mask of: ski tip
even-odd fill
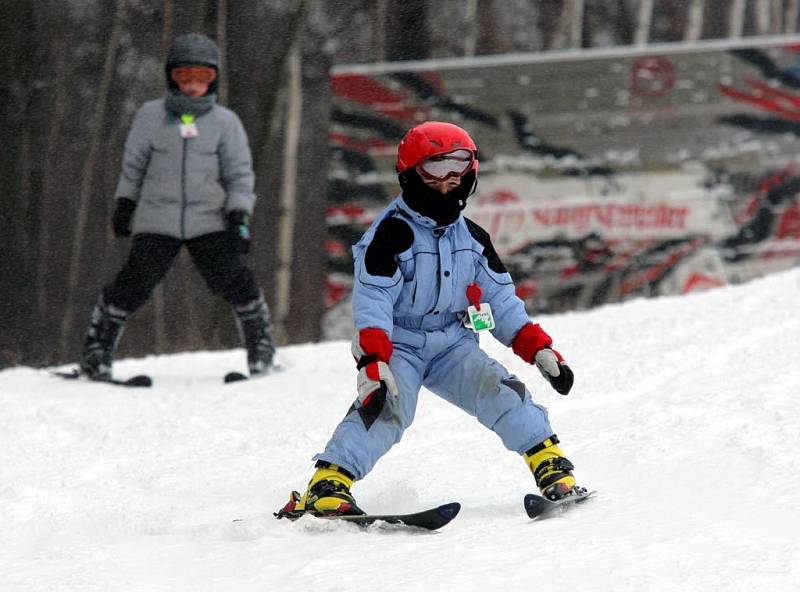
[[[241,381],[248,380],[248,376],[239,372],[233,371],[226,374],[224,378],[224,383],[229,384],[227,383],[237,382]]]
[[[73,369],[69,371],[53,371],[50,373],[54,376],[63,378],[68,379],[76,379],[80,378],[80,374],[77,369]]]
[[[126,385],[134,387],[152,387],[153,381],[151,377],[147,375],[136,375],[124,381]]]
[[[461,504],[457,502],[452,502],[438,507],[437,512],[444,518],[448,520],[454,519],[459,513],[461,508]]]
[[[541,514],[543,510],[551,504],[546,498],[536,494],[526,494],[524,498],[524,508],[527,514],[530,518],[534,518]]]

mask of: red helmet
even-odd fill
[[[434,121],[430,121],[418,125],[410,129],[405,135],[399,144],[396,168],[400,174],[418,165],[427,159],[437,155],[446,154],[458,150],[465,150],[471,153],[470,165],[461,174],[474,169],[477,175],[478,166],[476,145],[468,133],[460,127],[450,123]]]

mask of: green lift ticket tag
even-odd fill
[[[495,329],[495,324],[490,305],[487,303],[481,303],[479,311],[474,305],[468,306],[467,311],[468,317],[466,326],[477,332]]]
[[[198,134],[198,130],[195,121],[194,115],[190,114],[184,114],[180,116],[181,122],[179,125],[180,131],[181,138],[195,138]]]

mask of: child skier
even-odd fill
[[[146,302],[184,245],[210,289],[232,304],[252,375],[267,373],[273,365],[274,349],[268,308],[254,275],[243,260],[250,241],[249,223],[255,200],[251,155],[245,131],[236,113],[216,104],[220,52],[213,40],[203,35],[192,33],[179,36],[169,48],[165,68],[168,90],[164,98],[146,102],[137,113],[126,142],[113,219],[114,234],[118,237],[133,236],[133,244],[127,261],[112,283],[102,289],[91,314],[80,362],[80,372],[93,380],[111,380],[114,350],[128,317]]]
[[[413,419],[421,386],[471,414],[497,434],[508,449],[522,455],[544,497],[555,501],[577,491],[572,465],[559,448],[545,408],[535,403],[524,384],[480,348],[476,330],[486,329],[528,363],[535,364],[557,392],[566,395],[573,385],[573,373],[553,346],[551,337],[537,324],[531,322],[510,277],[494,249],[487,232],[461,214],[477,183],[478,163],[475,144],[467,132],[454,124],[430,121],[410,129],[398,146],[397,167],[402,192],[377,218],[354,248],[355,271],[352,307],[356,334],[351,348],[359,370],[357,382],[358,397],[322,452],[314,457],[317,467],[302,498],[296,491],[277,517],[297,517],[307,511],[317,514],[363,514],[350,491],[354,481],[365,478],[377,461],[398,441]]]

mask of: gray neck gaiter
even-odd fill
[[[216,94],[208,94],[201,97],[190,97],[178,91],[168,90],[165,97],[165,103],[167,110],[178,116],[185,114],[190,114],[196,116],[202,115],[210,110],[216,102]]]

